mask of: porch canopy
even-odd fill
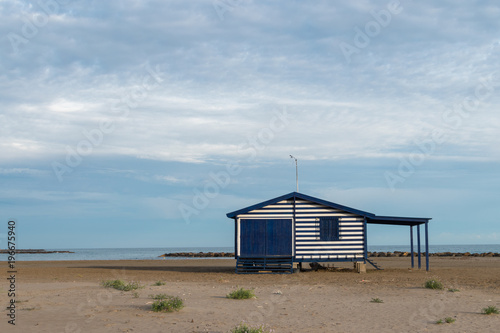
[[[409,226],[410,228],[411,268],[415,267],[414,266],[414,244],[413,227],[417,226],[417,240],[418,268],[421,269],[421,244],[420,227],[423,223],[425,227],[425,246],[426,266],[426,270],[429,271],[429,253],[428,230],[428,223],[431,218],[421,218],[405,217],[383,216],[378,216],[374,215],[372,216],[366,216],[366,220],[367,224],[379,224],[390,225]]]

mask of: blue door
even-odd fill
[[[240,222],[240,257],[265,257],[288,256],[292,256],[292,219],[242,219]]]
[[[265,256],[266,250],[265,244],[266,232],[266,220],[261,220],[254,219],[250,220],[240,220],[240,235],[241,239],[240,248],[240,256],[253,257],[261,257]]]

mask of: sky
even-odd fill
[[[500,34],[500,4],[495,1],[255,1],[249,0],[167,1],[0,0],[0,247],[5,249],[8,220],[16,220],[17,248],[78,248],[233,246],[235,225],[225,214],[296,190],[296,169],[291,154],[298,159],[299,192],[375,214],[429,218],[430,244],[500,244],[500,230],[497,212],[500,200]],[[410,244],[408,227],[368,226],[369,245]]]

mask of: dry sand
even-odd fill
[[[139,261],[82,261],[18,262],[16,326],[9,325],[7,316],[1,315],[0,332],[227,332],[242,321],[255,325],[262,324],[278,332],[500,332],[500,315],[482,315],[481,309],[491,305],[500,308],[500,258],[431,258],[431,271],[409,269],[409,258],[391,258],[375,258],[386,270],[378,271],[370,269],[364,274],[347,271],[340,272],[312,271],[289,275],[238,275],[234,273],[235,260],[229,259]],[[150,311],[152,301],[148,295],[161,293],[180,296],[186,305],[180,312],[158,313]],[[123,292],[102,287],[99,282],[111,279],[122,279],[126,281],[139,281],[145,287],[136,291]],[[226,294],[239,287],[254,288],[257,299],[233,300],[225,298]],[[423,288],[424,281],[434,278],[445,284],[445,290],[431,290]],[[8,304],[8,281],[3,278],[0,284],[0,299],[2,306]],[[448,317],[456,319],[452,324],[436,324],[437,320]],[[153,287],[153,282],[162,280],[167,284]],[[384,301],[379,304],[370,302],[374,297]],[[450,292],[447,288],[457,288],[459,292]]]

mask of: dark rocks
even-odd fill
[[[500,257],[500,253],[486,252],[488,253],[473,253],[467,252],[463,253],[441,252],[436,253],[429,253],[429,256],[434,257]],[[395,251],[393,252],[368,252],[368,257],[410,257],[412,253],[408,252]],[[414,257],[418,257],[418,253],[414,251]],[[421,252],[421,257],[425,257],[425,252]]]
[[[42,254],[61,253],[73,253],[75,252],[67,251],[58,251],[60,250],[54,251],[49,251],[41,249],[17,249],[14,251],[18,254]],[[1,249],[0,252],[1,253],[3,254],[11,252],[12,251],[8,250]]]
[[[196,253],[192,252],[180,252],[176,253],[167,253],[158,257],[179,257],[218,258],[234,258],[234,253],[226,252],[200,252]],[[500,253],[495,253],[491,252],[485,253],[468,253],[470,252],[462,253],[441,252],[437,253],[429,253],[429,256],[434,257],[500,257]],[[395,252],[368,252],[368,257],[411,257],[411,252],[393,251]],[[421,257],[425,257],[425,252],[421,252]],[[414,252],[414,257],[418,256],[417,252]]]

